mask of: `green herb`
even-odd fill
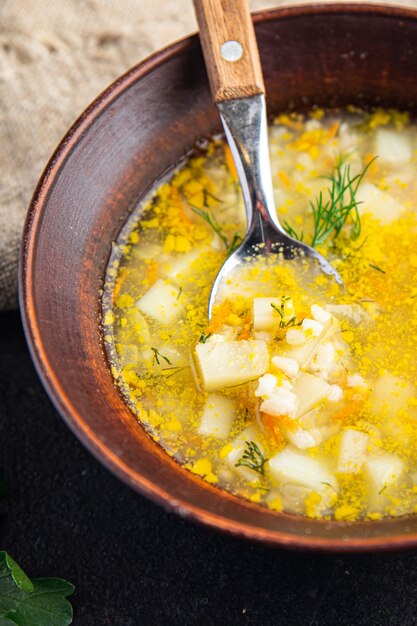
[[[234,234],[227,251],[229,253],[231,253],[237,249],[237,248],[243,240],[239,233],[239,232],[234,233]]]
[[[273,303],[271,303],[271,307],[280,315],[280,319],[279,328],[287,328],[295,326],[300,326],[303,322],[296,322],[296,318],[294,317],[287,321],[284,320],[285,314],[285,303],[291,298],[288,296],[282,296],[280,307]]]
[[[268,460],[263,455],[261,451],[255,442],[251,441],[250,442],[246,441],[246,448],[242,456],[235,465],[236,467],[243,466],[247,467],[257,472],[262,475],[266,474],[264,466]]]
[[[153,359],[159,366],[161,363],[160,358],[170,365],[172,365],[171,361],[165,356],[158,351],[158,349],[151,347],[152,352],[153,350],[154,355]]]
[[[314,230],[311,246],[315,247],[321,244],[333,233],[333,238],[337,238],[348,221],[352,224],[351,239],[357,239],[361,232],[361,222],[358,207],[360,203],[356,197],[358,189],[369,167],[376,157],[369,162],[360,173],[352,178],[350,166],[344,157],[340,157],[331,175],[326,177],[330,184],[326,191],[329,197],[326,202],[322,191],[314,201],[310,201],[310,206],[313,212]]]
[[[327,482],[323,482],[323,481],[320,483],[331,488],[333,488],[331,484]]]
[[[211,199],[218,203],[222,204],[222,201],[213,194],[210,192],[205,188],[203,190],[203,205],[205,208],[209,208],[209,201],[207,200]]]
[[[186,369],[188,369],[191,367],[186,365],[187,366],[174,366],[165,368],[161,368],[164,373],[165,378],[169,378]],[[169,374],[165,374],[165,372],[170,372]]]
[[[229,241],[226,235],[222,232],[221,227],[218,223],[216,219],[206,210],[204,210],[190,204],[191,209],[205,221],[213,230],[219,237],[222,241],[228,254],[234,251],[242,241],[242,238],[238,232],[234,234],[231,241]]]
[[[384,492],[387,487],[387,486],[385,483],[378,493],[378,495],[380,495]]]
[[[283,221],[283,227],[290,237],[299,241],[303,241],[304,237],[304,234],[302,230],[299,234],[286,220],[284,223]]]
[[[386,273],[385,270],[384,270],[378,266],[374,264],[370,263],[369,262],[369,266],[375,270],[380,272],[384,274]]]
[[[182,293],[182,286],[180,286],[179,289],[178,294],[176,300],[180,300],[179,299]]]
[[[16,563],[5,551],[0,551],[0,626],[67,626],[72,623],[73,617],[72,607],[66,597],[72,594],[74,590],[73,585],[61,579],[55,578],[43,578],[30,580],[20,567]]]
[[[211,332],[207,333],[204,331],[201,335],[198,341],[199,343],[203,343],[204,344],[212,334]]]

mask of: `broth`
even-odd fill
[[[192,155],[152,190],[123,231],[109,263],[103,300],[103,329],[113,375],[129,406],[153,438],[176,460],[208,482],[274,510],[339,520],[374,519],[417,512],[417,403],[416,372],[417,338],[417,224],[415,215],[417,130],[404,113],[380,110],[368,114],[353,108],[346,111],[312,111],[307,115],[280,115],[270,128],[270,146],[277,213],[289,234],[317,247],[343,277],[344,289],[324,275],[301,272],[299,263],[259,261],[225,282],[209,322],[206,315],[210,288],[224,260],[241,241],[245,231],[245,210],[230,152],[221,136],[199,143]]]

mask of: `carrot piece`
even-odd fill
[[[237,338],[239,340],[245,340],[251,337],[250,325],[244,327]]]
[[[281,169],[278,173],[278,176],[281,182],[285,187],[289,188],[291,185],[291,181],[286,172],[282,170]]]
[[[227,318],[231,313],[232,311],[230,303],[227,301],[221,304],[220,306],[215,309],[213,316],[207,329],[207,332],[211,333],[215,333],[218,329],[226,323]]]
[[[147,270],[147,280],[149,284],[150,285],[151,285],[157,281],[159,272],[158,264],[155,260],[150,260]]]
[[[273,439],[277,446],[281,446],[284,442],[282,434],[278,425],[276,424],[274,416],[264,413],[261,418],[264,424],[270,432]]]

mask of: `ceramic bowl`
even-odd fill
[[[100,295],[112,243],[131,212],[157,179],[189,151],[196,139],[220,131],[219,117],[211,100],[198,37],[193,35],[153,55],[123,75],[93,102],[69,131],[50,160],[37,187],[28,214],[22,245],[20,286],[21,304],[27,339],[40,376],[57,409],[75,434],[108,469],[135,489],[172,511],[226,532],[283,546],[337,551],[383,550],[417,545],[417,516],[372,522],[343,523],[315,520],[273,512],[212,486],[181,467],[148,436],[123,401],[112,379],[100,331],[101,302]],[[256,31],[265,78],[269,113],[312,106],[377,105],[417,111],[417,12],[401,8],[343,4],[292,7],[263,12],[255,16]]]

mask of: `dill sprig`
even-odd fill
[[[331,183],[327,190],[329,198],[326,202],[321,191],[318,196],[310,205],[313,213],[314,227],[313,239],[311,243],[312,247],[322,244],[332,232],[334,239],[338,237],[342,229],[349,219],[352,225],[351,236],[354,240],[358,238],[361,232],[361,221],[358,208],[359,202],[356,197],[359,186],[371,164],[376,157],[367,163],[361,172],[355,176],[351,177],[351,168],[345,157],[340,157],[331,175],[325,178]]]
[[[160,353],[158,349],[153,347],[151,347],[151,351],[152,350],[154,354],[153,359],[159,366],[161,363],[160,359],[162,359],[167,363],[172,366],[172,362],[167,357]]]
[[[360,173],[352,177],[350,164],[346,162],[346,157],[341,156],[338,160],[331,175],[322,177],[331,182],[325,193],[321,192],[315,199],[309,203],[312,210],[314,230],[311,245],[315,247],[325,242],[328,237],[333,233],[333,238],[337,238],[345,225],[350,222],[352,227],[351,232],[351,239],[356,240],[361,234],[361,221],[358,207],[360,203],[357,199],[356,195],[359,187],[370,166],[377,157],[368,162]],[[299,233],[285,221],[284,228],[290,236],[301,241],[303,240],[303,232]]]
[[[381,273],[385,274],[387,272],[375,264],[371,263],[369,263],[369,267],[370,267],[375,270]]]
[[[269,459],[265,458],[261,451],[255,442],[251,441],[245,441],[246,448],[242,456],[235,465],[236,467],[243,466],[247,467],[253,470],[262,475],[266,474],[265,473],[265,465],[268,460]]]
[[[205,210],[190,204],[191,209],[205,221],[219,237],[223,243],[228,254],[234,251],[242,241],[242,238],[238,232],[235,233],[230,241],[227,237],[222,231],[221,227],[215,218],[210,214],[208,210]]]
[[[302,230],[299,234],[287,221],[284,221],[282,225],[283,225],[284,230],[287,232],[290,237],[299,241],[303,241],[304,237],[304,234]]]
[[[296,322],[296,318],[295,316],[291,318],[287,321],[285,321],[285,303],[291,298],[288,296],[283,296],[281,299],[280,307],[273,303],[270,303],[272,308],[278,313],[280,317],[279,328],[283,329],[295,326],[298,326],[302,324],[302,322]]]
[[[206,342],[212,334],[211,332],[206,333],[204,330],[200,336],[199,340],[197,341],[200,343],[206,343]]]

